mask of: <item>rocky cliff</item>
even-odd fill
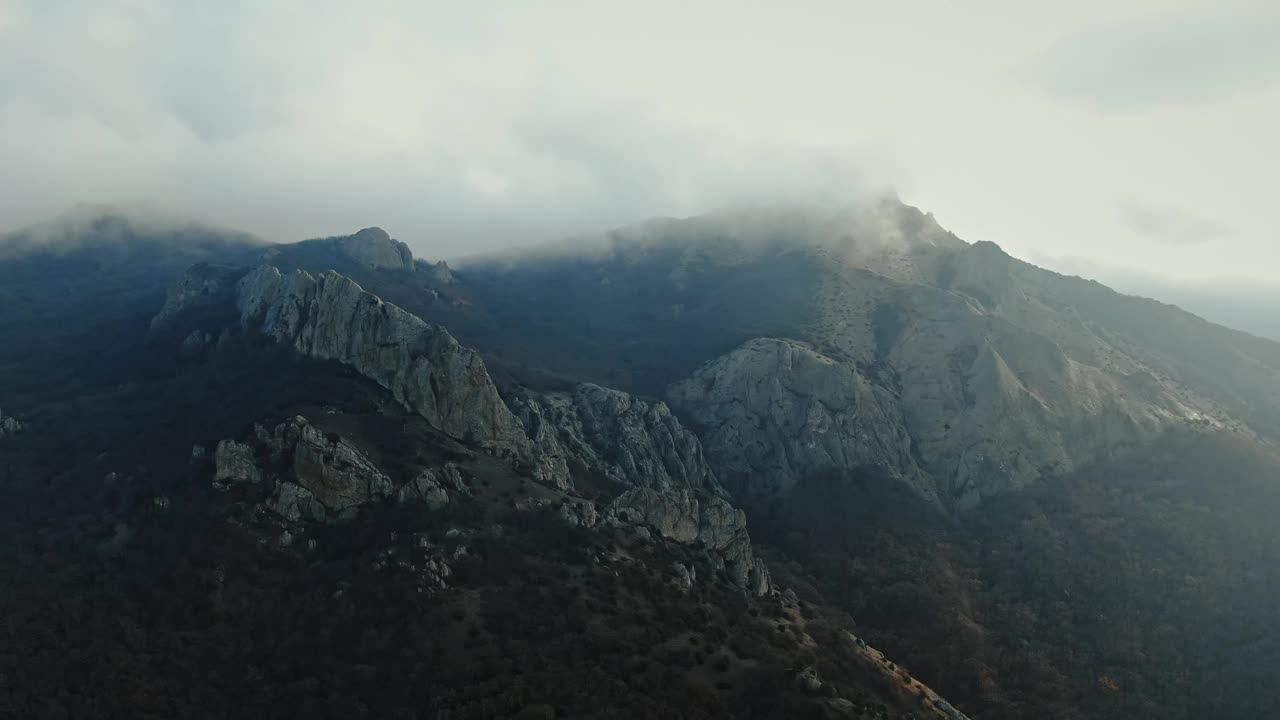
[[[592,491],[628,504],[642,497],[652,512],[630,512],[634,524],[651,525],[664,537],[701,548],[739,584],[761,593],[769,587],[767,572],[752,553],[743,515],[730,506],[696,436],[682,426],[663,402],[647,402],[627,393],[584,383],[570,393],[515,392],[508,409],[477,353],[460,345],[448,332],[370,294],[353,281],[333,271],[316,275],[300,270],[285,274],[266,264],[246,272],[198,266],[176,287],[155,324],[177,327],[187,314],[224,302],[234,303],[243,329],[270,338],[304,356],[346,364],[389,391],[399,402],[453,438],[509,457],[542,484],[563,491],[575,491],[575,478],[595,485]],[[322,519],[392,495],[442,507],[461,485],[454,473],[428,468],[398,488],[346,441],[328,440],[300,418],[277,427],[273,435],[260,431],[253,444],[227,439],[215,449],[215,483],[262,482],[278,464],[292,465],[292,479],[273,482],[271,508],[288,519]],[[688,537],[667,533],[663,497],[679,505],[691,503],[698,530]],[[585,524],[598,513],[593,504],[576,523]],[[649,492],[645,495],[628,495],[635,488]]]
[[[572,481],[570,466],[598,472],[620,487],[636,486],[665,490],[686,488],[720,495],[724,493],[704,457],[701,444],[695,435],[683,427],[664,403],[643,401],[627,393],[584,383],[570,393],[523,394],[512,399],[512,406],[537,450],[539,461],[534,473],[539,480],[554,484]]]
[[[285,276],[272,266],[260,266],[246,275],[237,286],[236,300],[244,326],[286,345],[305,356],[345,363],[391,392],[395,398],[423,416],[430,424],[453,436],[491,450],[527,456],[530,444],[519,423],[502,401],[478,353],[461,346],[444,328],[429,325],[423,320],[368,293],[351,280],[332,271],[316,276],[301,270]]]
[[[927,497],[935,495],[932,484],[917,464],[912,449],[912,441],[896,399],[889,392],[867,380],[854,367],[838,362],[797,341],[760,337],[707,364],[668,392],[672,403],[701,428],[708,453],[728,484],[755,494],[785,494],[803,477],[835,469],[847,470],[876,466],[907,482]]]
[[[651,528],[663,537],[681,543],[704,548],[718,569],[723,569],[734,582],[753,594],[762,595],[771,590],[770,576],[764,561],[755,557],[747,530],[745,514],[722,498],[685,489],[661,491],[645,487],[637,487],[623,493],[610,504],[605,514],[605,521],[620,525],[633,524]]]
[[[649,528],[663,538],[703,549],[715,568],[724,570],[735,583],[757,596],[772,589],[764,561],[754,557],[743,511],[733,508],[705,457],[698,437],[683,427],[663,402],[646,402],[627,393],[584,383],[570,393],[525,394],[511,400],[533,443],[538,459],[533,475],[562,489],[572,489],[575,476],[594,474],[622,492],[603,509],[604,522]],[[594,507],[585,519],[579,510],[570,517],[571,524],[595,524]]]
[[[935,253],[903,256],[910,261],[910,284],[854,268],[824,273],[815,291],[820,300],[810,334],[836,361],[852,368],[868,368],[866,375],[897,408],[919,467],[931,478],[939,499],[960,509],[976,507],[984,499],[1107,459],[1149,442],[1169,428],[1196,427],[1221,431],[1233,427],[1217,403],[1174,379],[1154,356],[1133,347],[1119,331],[1106,328],[1107,317],[1086,321],[1083,314],[1056,295],[1073,282],[1013,260],[990,242]],[[874,465],[895,469],[898,454],[868,454]]]

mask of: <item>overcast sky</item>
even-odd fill
[[[654,215],[684,215],[747,199],[805,195],[839,197],[889,185],[967,240],[994,240],[1014,253],[1049,265],[1129,268],[1170,278],[1271,283],[1280,261],[1274,218],[1280,179],[1280,2],[1145,0],[818,2],[697,1],[435,2],[0,0],[0,229],[41,221],[79,202],[142,206],[191,215],[282,242],[379,224],[429,258],[609,227]]]

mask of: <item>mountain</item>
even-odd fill
[[[456,272],[459,283],[403,302],[451,327],[458,336],[527,379],[531,368],[551,377],[585,377],[670,401],[688,419],[716,430],[707,451],[727,455],[758,447],[764,458],[739,458],[729,483],[782,493],[806,472],[872,465],[948,508],[971,509],[990,497],[1122,456],[1173,429],[1189,428],[1274,440],[1280,432],[1280,344],[1225,329],[1158,302],[1119,295],[1096,283],[1057,275],[1012,258],[991,243],[966,244],[914,209],[889,199],[870,206],[794,207],[651,222],[524,259],[481,259]],[[824,407],[807,407],[803,399],[822,395]],[[780,435],[791,441],[775,458]]]
[[[1266,679],[1280,669],[1276,510],[1280,505],[1280,345],[1213,325],[1179,309],[1029,266],[990,243],[965,243],[923,212],[889,198],[842,205],[786,205],[658,220],[528,251],[447,264],[422,260],[380,228],[280,246],[193,226],[162,227],[116,216],[18,235],[0,248],[0,325],[12,341],[0,356],[0,422],[13,424],[0,440],[0,527],[10,548],[4,570],[25,581],[0,596],[6,618],[0,666],[0,709],[24,716],[294,715],[393,717],[783,717],[1183,718],[1264,716],[1280,699]]]
[[[810,606],[774,583],[754,551],[745,520],[704,459],[700,443],[662,404],[589,383],[561,392],[511,388],[503,398],[480,356],[437,326],[375,296],[338,271],[279,270],[269,262],[286,250],[402,281],[401,274],[448,282],[445,266],[381,261],[401,254],[383,232],[370,231],[279,249],[230,242],[211,253],[202,239],[127,235],[130,254],[155,241],[190,267],[180,271],[154,257],[61,287],[68,308],[115,325],[114,361],[71,387],[46,388],[46,402],[17,391],[24,420],[0,445],[8,576],[27,579],[3,597],[6,618],[0,708],[16,715],[167,716],[314,714],[339,717],[774,716],[795,712],[822,717],[898,717],[915,710],[939,717],[964,716],[849,631],[849,621],[833,608]],[[46,333],[22,326],[28,355],[6,391],[55,384],[66,370],[37,360]],[[93,240],[8,267],[17,278],[79,267],[101,248]],[[119,317],[104,297],[120,272],[146,293],[151,317]],[[100,349],[82,337],[86,366]]]

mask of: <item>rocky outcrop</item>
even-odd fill
[[[647,402],[622,392],[584,383],[569,394],[526,394],[511,400],[520,418],[502,401],[478,354],[458,344],[448,332],[370,294],[350,279],[331,271],[318,276],[302,271],[285,274],[266,264],[246,273],[236,284],[235,303],[243,327],[289,347],[303,356],[346,364],[383,387],[436,428],[464,442],[513,457],[546,486],[570,489],[574,472],[605,479],[625,491],[610,509],[617,521],[651,527],[664,537],[703,548],[737,582],[757,593],[768,590],[767,570],[752,554],[743,514],[729,505],[696,437],[682,426],[663,402]],[[335,436],[326,436],[299,416],[269,432],[260,428],[252,444],[227,440],[215,450],[215,482],[224,487],[239,483],[270,482],[270,508],[289,520],[320,520],[348,514],[361,506],[386,497],[439,509],[467,488],[456,467],[423,470],[399,489],[355,447]],[[567,523],[590,527],[598,523],[596,508],[566,503],[560,508]]]
[[[361,507],[393,496],[402,502],[422,501],[431,506],[442,506],[450,501],[450,493],[464,494],[469,492],[459,470],[451,464],[437,470],[423,469],[412,481],[398,488],[361,449],[335,434],[323,432],[301,416],[296,416],[270,429],[257,425],[252,437],[243,442],[232,439],[220,441],[214,453],[214,487],[226,490],[238,485],[256,486],[268,495],[265,506],[289,521],[321,521],[349,516]]]
[[[763,561],[754,556],[746,525],[746,515],[721,498],[704,493],[694,493],[687,489],[661,491],[645,487],[637,487],[625,492],[610,503],[605,513],[605,522],[616,525],[640,525],[654,530],[661,536],[679,543],[703,548],[714,564],[725,571],[734,582],[753,594],[762,595],[771,589],[768,571]]]
[[[757,495],[785,493],[803,477],[832,470],[850,470],[875,467],[907,482],[923,495],[933,496],[933,487],[913,458],[911,437],[890,393],[865,379],[858,371],[795,341],[760,337],[707,364],[668,391],[671,402],[702,429],[707,451],[724,482]]]
[[[237,484],[256,484],[262,480],[262,472],[259,468],[255,448],[251,445],[226,438],[217,444],[214,454],[214,486],[219,489],[226,490]]]
[[[0,410],[0,438],[17,434],[24,429],[24,425],[14,417],[6,416]]]
[[[394,489],[390,479],[358,448],[336,435],[323,433],[300,415],[278,425],[269,435],[261,426],[257,431],[259,444],[267,448],[274,467],[287,467],[292,481],[306,491],[328,510],[342,512],[391,495]]]
[[[425,271],[432,282],[437,285],[452,285],[456,282],[456,278],[453,273],[449,265],[443,260],[433,263],[429,263],[419,260],[418,262],[421,267]]]
[[[328,510],[311,491],[295,483],[284,481],[277,484],[273,494],[265,505],[284,519],[295,522],[302,521],[322,521],[328,518]]]
[[[153,333],[166,329],[181,317],[194,311],[230,307],[234,304],[236,282],[246,273],[243,268],[200,263],[189,268],[178,282],[167,291],[166,300],[159,313],[151,321],[149,330]]]
[[[1022,488],[1049,474],[1068,472],[1091,460],[1103,459],[1153,438],[1165,426],[1193,421],[1200,413],[1177,400],[1149,375],[1122,376],[1074,361],[1054,342],[1043,336],[992,323],[975,308],[950,304],[921,313],[904,303],[894,321],[899,326],[882,349],[882,369],[873,382],[850,360],[838,360],[792,339],[757,338],[708,363],[668,390],[672,404],[703,431],[705,447],[719,477],[732,488],[763,495],[784,494],[807,475],[874,469],[906,483],[922,497],[965,510],[996,494]]]
[[[386,231],[378,227],[369,227],[361,230],[350,236],[331,239],[339,252],[350,260],[373,269],[388,269],[411,270],[415,267],[412,253],[405,243],[392,239]]]
[[[529,442],[516,418],[501,400],[479,354],[460,345],[448,332],[372,295],[348,278],[330,271],[316,277],[302,270],[283,276],[276,268],[263,265],[248,273],[237,286],[237,305],[244,326],[291,347],[304,356],[343,362],[390,391],[396,399],[425,418],[431,425],[459,439],[493,450],[528,456]]]
[[[471,493],[458,467],[451,462],[439,469],[423,469],[412,480],[401,487],[396,494],[397,501],[401,503],[420,502],[432,510],[438,510],[449,504],[451,496],[470,495]]]
[[[624,392],[581,383],[572,394],[556,393],[512,398],[512,406],[531,440],[538,458],[534,471],[535,478],[547,484],[567,487],[571,476],[570,465],[602,474],[606,479],[625,487],[636,486],[665,490],[688,488],[724,495],[703,454],[702,447],[696,436],[683,427],[663,402],[648,403]]]

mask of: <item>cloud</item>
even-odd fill
[[[1280,7],[1270,1],[1216,6],[1173,14],[1138,18],[1084,29],[1059,38],[1052,46],[1028,60],[1019,70],[1025,81],[1059,98],[1101,110],[1122,112],[1164,107],[1192,107],[1216,104],[1280,84]]]
[[[80,202],[152,207],[281,242],[381,225],[424,257],[451,257],[629,224],[650,216],[688,215],[750,200],[843,199],[890,184],[965,239],[990,239],[1012,249],[1061,247],[1132,266],[1158,263],[1163,273],[1264,275],[1277,260],[1269,216],[1280,93],[1256,94],[1200,114],[1156,104],[1140,115],[1089,113],[1045,97],[1013,77],[1009,68],[1079,27],[1116,28],[1117,18],[1161,11],[1172,0],[1082,0],[1072,3],[804,0],[803,4],[664,0],[457,3],[440,0],[228,0],[211,4],[163,0],[0,0],[0,230],[39,223]],[[1194,243],[1155,256],[1121,222],[1113,202],[1134,188],[1169,205],[1232,221],[1232,254]],[[1175,0],[1216,18],[1210,0]],[[1242,15],[1269,16],[1261,4]]]
[[[1145,239],[1160,243],[1178,245],[1194,244],[1212,241],[1229,236],[1231,232],[1228,227],[1220,223],[1170,208],[1159,208],[1137,205],[1120,208],[1120,217],[1126,226]]]
[[[779,139],[739,137],[712,131],[694,121],[664,117],[655,106],[568,76],[563,65],[538,69],[526,52],[500,40],[510,19],[501,11],[432,3],[373,2],[372,8],[341,3],[238,2],[198,5],[134,0],[130,2],[13,4],[0,28],[0,86],[13,90],[0,97],[0,168],[21,169],[21,179],[0,198],[0,218],[35,222],[80,201],[165,207],[282,242],[380,224],[425,256],[455,255],[582,232],[657,214],[689,214],[727,203],[792,196],[860,192],[876,166],[872,154],[854,146],[807,148]]]

